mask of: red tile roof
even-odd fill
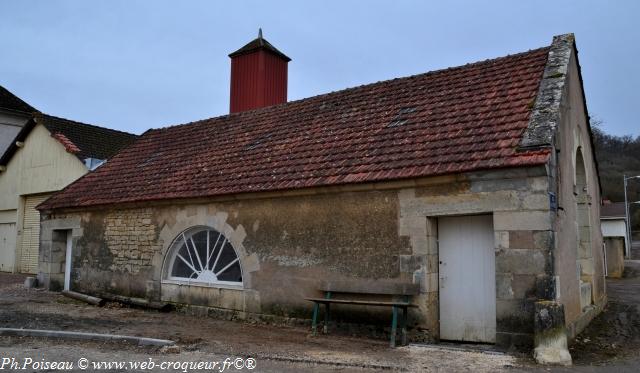
[[[626,207],[624,202],[615,202],[613,203],[606,203],[601,206],[601,218],[626,218]]]
[[[279,105],[146,132],[138,140],[95,171],[86,175],[41,205],[41,209],[88,206],[168,199],[202,197],[249,192],[268,191],[352,183],[369,182],[457,173],[475,170],[544,164],[549,158],[549,148],[518,150],[518,145],[525,130],[547,60],[548,47],[524,53],[409,77],[380,82]]]
[[[52,137],[59,141],[65,148],[66,151],[70,153],[75,154],[80,152],[80,150],[72,141],[67,138],[64,134],[58,132],[53,134],[52,133]]]
[[[16,141],[24,142],[37,124],[41,124],[50,132],[51,136],[65,146],[66,151],[74,155],[83,162],[88,158],[103,160],[110,158],[135,141],[138,136],[124,132],[62,118],[37,112],[33,114],[31,119],[25,124],[9,147],[0,157],[0,166],[6,166],[18,150]]]
[[[72,153],[82,160],[90,158],[105,160],[117,154],[119,151],[133,143],[139,137],[133,134],[111,129],[39,113],[35,115],[36,121],[46,127],[52,135],[61,134],[73,145],[79,150]]]

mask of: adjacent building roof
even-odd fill
[[[476,170],[541,165],[549,161],[550,147],[519,147],[531,113],[547,62],[549,47],[523,53],[409,77],[380,82],[269,107],[146,132],[135,143],[118,154],[105,165],[76,181],[41,205],[41,209],[90,206],[169,199],[206,197],[249,192],[282,190],[353,183],[372,182],[465,172]]]
[[[23,113],[29,113],[36,112],[37,110],[9,91],[5,87],[0,86],[0,109],[8,110]]]
[[[625,202],[616,202],[614,203],[606,203],[601,206],[601,215],[600,213],[602,219],[613,219],[618,218],[625,219],[626,215]]]
[[[18,134],[15,140],[5,152],[0,159],[0,165],[6,166],[11,158],[18,148],[15,142],[24,142],[29,134],[37,124],[42,124],[51,133],[52,137],[61,143],[69,153],[76,155],[79,159],[83,161],[88,158],[104,160],[110,158],[122,149],[134,142],[138,136],[124,132],[61,118],[40,113],[36,113],[32,118],[22,129]]]

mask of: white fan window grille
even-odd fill
[[[238,255],[233,247],[226,237],[217,231],[207,227],[194,227],[180,234],[175,240],[169,253],[170,257],[167,275],[168,280],[183,281],[214,285],[218,284],[227,285],[242,285],[242,272]]]

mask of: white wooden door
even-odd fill
[[[0,226],[0,272],[13,272],[14,268],[16,248],[16,223],[2,223]]]
[[[65,266],[64,283],[64,290],[70,290],[71,269],[72,257],[72,231],[67,231],[66,244]]]
[[[25,197],[24,214],[20,258],[20,273],[36,274],[38,270],[40,231],[40,213],[35,207],[46,200],[51,195],[38,195],[34,196],[29,196]]]
[[[496,317],[495,262],[493,222],[491,214],[477,216],[449,217],[438,219],[439,275],[440,333],[440,339],[448,340],[495,343]]]

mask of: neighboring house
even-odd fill
[[[412,300],[419,308],[410,311],[412,333],[428,338],[495,343],[502,346],[532,347],[534,339],[534,312],[551,305],[561,311],[552,315],[574,337],[606,304],[600,219],[600,189],[574,35],[556,36],[550,46],[504,57],[428,73],[366,85],[291,102],[276,88],[286,84],[286,57],[261,38],[232,55],[231,115],[150,131],[95,172],[89,173],[38,207],[43,213],[41,245],[52,255],[41,256],[39,280],[50,289],[60,289],[67,278],[73,290],[90,293],[107,292],[233,312],[240,317],[263,314],[310,318],[312,306],[303,297],[322,296],[317,287],[324,280],[348,281],[372,287],[385,282],[411,282],[419,284],[422,292]],[[363,323],[362,312],[348,312],[337,306],[335,319]],[[368,310],[367,314],[388,318],[386,310]],[[273,102],[274,95],[281,98],[276,105],[260,108],[260,102]]]
[[[134,141],[137,136],[126,133],[38,113],[37,113],[22,127],[0,159],[0,271],[7,272],[36,273],[38,268],[40,215],[35,206],[97,166]]]
[[[625,202],[617,202],[615,203],[604,203],[601,207],[601,215],[600,219],[602,234],[605,246],[606,254],[607,277],[621,277],[624,269],[624,257],[629,255],[630,248],[627,228]]]
[[[37,110],[0,85],[0,154],[4,153],[18,133],[31,116]]]

